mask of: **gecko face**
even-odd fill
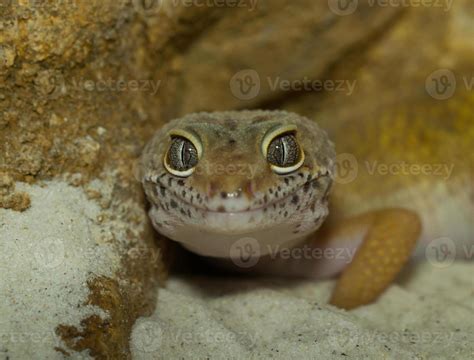
[[[254,238],[260,246],[260,255],[267,254],[278,246],[295,244],[319,227],[327,215],[327,198],[332,182],[335,151],[325,133],[312,121],[292,113],[267,111],[235,111],[231,112],[192,114],[168,123],[155,135],[145,148],[139,164],[139,175],[151,205],[150,216],[157,231],[201,255],[226,258],[230,256],[231,247],[238,240],[244,238]]]

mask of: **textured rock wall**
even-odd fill
[[[0,355],[33,356],[37,346],[18,342],[10,334],[32,334],[28,320],[34,318],[42,324],[33,334],[49,334],[40,353],[51,358],[73,353],[100,358],[130,358],[128,339],[135,319],[152,311],[158,280],[165,276],[166,241],[155,237],[146,216],[146,207],[140,187],[133,177],[133,163],[153,131],[170,118],[192,111],[238,108],[287,108],[318,119],[342,145],[339,149],[364,159],[368,151],[358,145],[368,134],[359,133],[358,122],[368,119],[375,124],[387,114],[396,112],[402,102],[415,104],[406,111],[417,111],[419,124],[430,120],[436,107],[439,140],[448,126],[442,118],[458,119],[454,130],[461,154],[472,148],[472,137],[458,135],[472,132],[472,93],[460,87],[453,102],[436,102],[427,95],[424,82],[431,71],[449,66],[459,76],[473,73],[472,24],[473,4],[469,0],[459,1],[447,13],[440,9],[371,6],[368,1],[359,1],[357,10],[343,17],[323,2],[311,0],[267,0],[238,2],[242,7],[202,5],[185,1],[167,0],[147,3],[134,0],[112,1],[61,0],[39,1],[13,0],[0,2],[0,251],[2,255],[0,288],[3,301],[0,305],[6,341]],[[337,79],[358,81],[355,96],[328,91],[287,88],[272,85],[279,79],[290,81]],[[360,183],[353,182],[336,194],[336,199],[350,199],[350,204],[359,204]],[[64,307],[46,306],[61,287],[61,299],[68,299],[67,291],[76,290]],[[18,287],[19,283],[33,283],[39,273],[45,286]],[[24,317],[13,316],[21,301]],[[250,93],[241,86],[258,83]],[[73,251],[80,237],[83,251]],[[409,128],[413,117],[399,125]],[[89,226],[64,225],[70,221]],[[353,136],[339,130],[347,126]],[[84,310],[72,313],[72,307]],[[401,141],[394,137],[389,144]],[[443,149],[453,148],[448,142]]]

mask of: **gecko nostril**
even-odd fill
[[[232,198],[239,198],[242,194],[242,190],[243,189],[239,188],[238,189],[232,192],[221,192],[221,198],[225,199]]]

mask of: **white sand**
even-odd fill
[[[347,313],[325,304],[334,285],[334,281],[318,282],[308,281],[232,278],[175,277],[170,280],[167,289],[160,290],[158,305],[153,317],[140,319],[135,325],[132,341],[134,359],[327,359],[472,359],[474,349],[474,263],[457,262],[443,269],[425,262],[412,267],[402,275],[398,284],[393,286],[374,304]]]
[[[93,314],[97,314],[104,318],[109,316],[97,307],[83,305],[89,294],[87,281],[93,275],[113,276],[120,266],[119,258],[113,245],[107,242],[111,235],[108,228],[98,223],[97,219],[102,210],[95,201],[88,200],[83,190],[59,181],[45,183],[45,187],[17,183],[16,190],[27,192],[31,198],[31,208],[22,213],[0,208],[0,359],[63,359],[62,355],[53,348],[57,346],[69,351],[55,334],[55,328],[60,324],[64,324],[78,326],[81,320]],[[74,354],[73,358],[89,359],[87,352]]]

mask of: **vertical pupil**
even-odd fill
[[[284,145],[282,140],[281,138],[277,140],[276,147],[277,156],[281,165],[284,165],[285,163],[285,156]]]
[[[188,143],[184,140],[183,139],[184,145],[182,148],[181,157],[184,168],[185,167],[189,166],[190,160],[191,162],[192,153],[192,149],[189,143]]]
[[[174,137],[169,152],[168,161],[172,168],[179,171],[184,171],[189,169],[195,166],[197,162],[197,151],[193,144],[188,140],[184,138],[178,137]]]
[[[268,157],[269,161],[275,165],[285,167],[294,165],[298,161],[299,153],[299,147],[294,136],[295,135],[285,135],[277,138],[272,141],[269,148]]]

